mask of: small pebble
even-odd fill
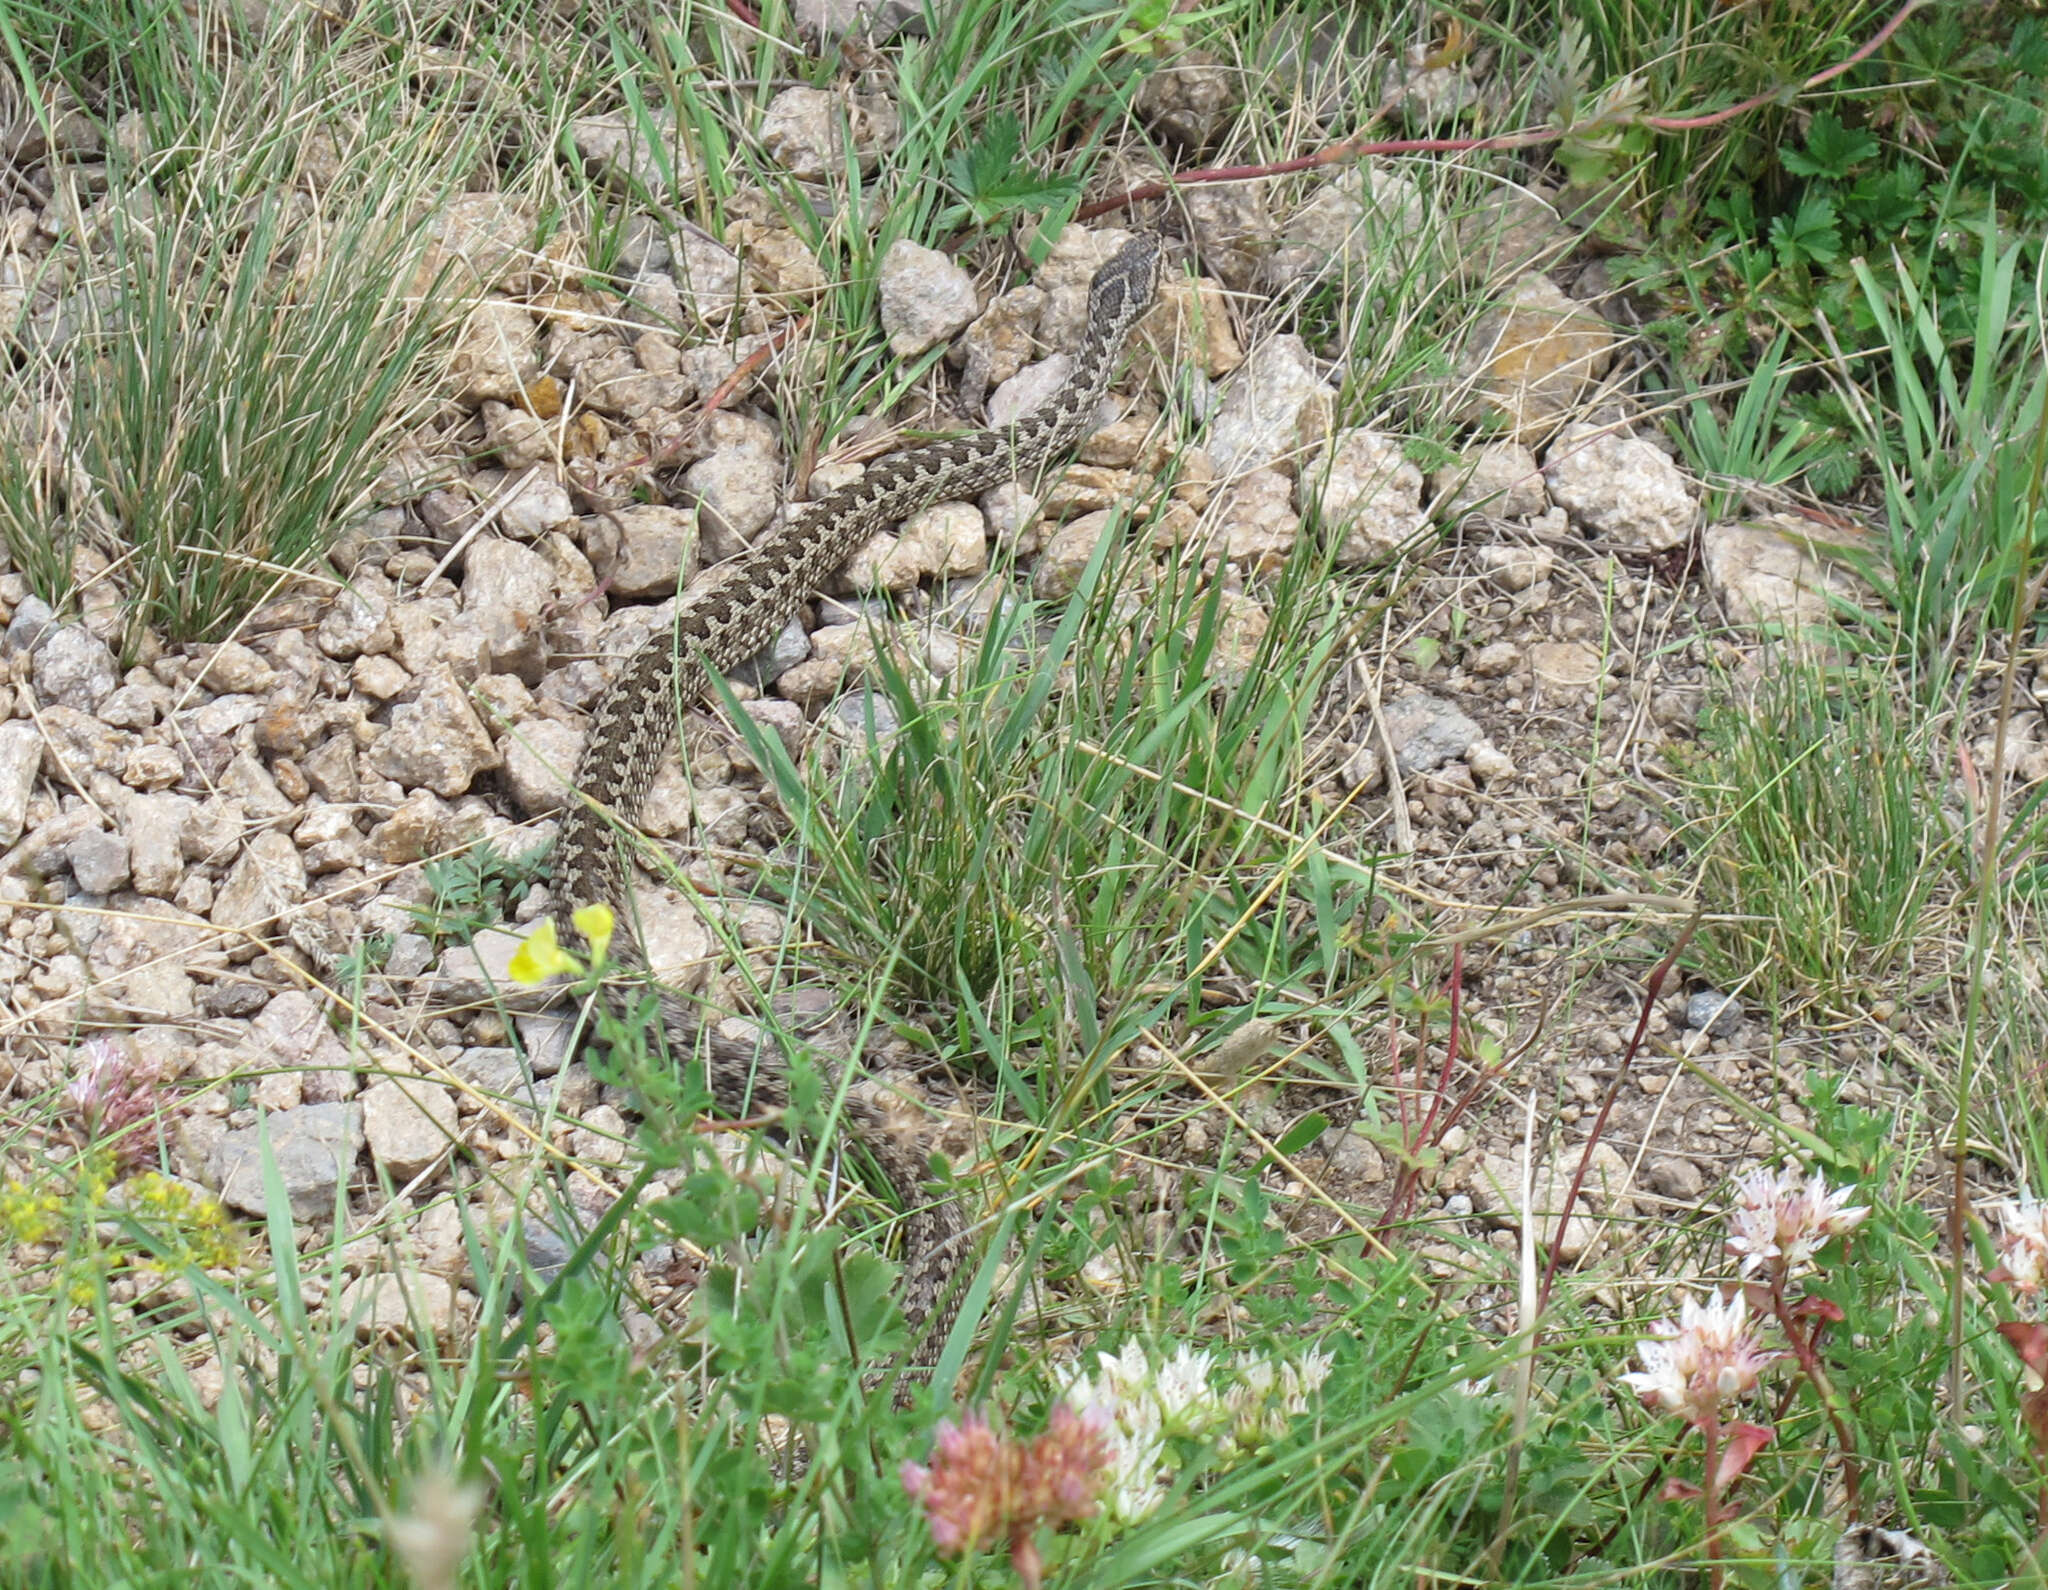
[[[1685,1019],[1687,1027],[1706,1030],[1713,1037],[1730,1038],[1739,1030],[1742,1020],[1740,1004],[1731,996],[1710,990],[1703,990],[1693,994],[1687,1001]]]

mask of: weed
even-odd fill
[[[424,862],[421,874],[432,896],[428,903],[408,908],[421,931],[436,941],[471,942],[478,933],[504,920],[514,901],[541,875],[547,855],[541,846],[515,855],[502,854],[488,841],[452,855]]]

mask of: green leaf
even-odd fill
[[[1023,134],[1015,116],[997,116],[990,121],[981,139],[971,148],[949,160],[949,173],[977,216],[985,225],[1018,210],[1050,207],[1075,196],[1079,190],[1079,177],[1041,175],[1021,161]]]
[[[1316,1112],[1306,1116],[1289,1129],[1275,1145],[1279,1155],[1290,1157],[1317,1141],[1329,1129],[1330,1123],[1326,1115]]]
[[[1877,153],[1880,147],[1876,139],[1861,129],[1848,129],[1834,114],[1823,112],[1815,117],[1808,131],[1805,150],[1785,149],[1779,157],[1786,170],[1796,175],[1832,180],[1846,178],[1854,167]]]
[[[1833,200],[1821,192],[1809,192],[1802,200],[1798,210],[1792,217],[1778,216],[1771,223],[1770,238],[1781,265],[1788,268],[1811,263],[1825,265],[1840,257],[1842,248]]]

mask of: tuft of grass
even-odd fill
[[[1903,267],[1888,291],[1860,261],[1854,268],[1881,337],[1881,408],[1850,392],[1851,408],[1879,467],[1890,544],[1887,562],[1869,572],[1893,613],[1905,648],[1938,678],[1940,657],[1962,652],[2011,623],[2014,597],[2048,548],[2048,513],[2040,503],[2034,450],[2014,441],[2037,434],[2048,406],[2048,370],[2041,366],[2044,292],[2048,292],[2048,244],[2024,237],[2002,245],[1996,217],[1988,214],[1972,231],[1976,239],[1976,294],[1967,325],[1945,317],[1941,302],[1923,295]]]
[[[1674,416],[1670,429],[1703,482],[1702,509],[1711,524],[1743,511],[1748,491],[1774,492],[1786,486],[1829,452],[1828,440],[1786,403],[1798,371],[1784,368],[1789,334],[1781,332],[1757,359],[1753,372],[1739,384],[1732,408],[1719,408],[1705,392],[1689,396],[1681,422]]]
[[[108,126],[108,198],[68,215],[71,338],[48,340],[14,385],[43,405],[45,448],[8,451],[0,466],[0,539],[50,602],[67,601],[74,549],[90,545],[111,556],[128,599],[131,645],[146,627],[166,640],[215,640],[314,555],[365,500],[393,437],[411,418],[436,341],[469,291],[433,255],[432,223],[480,145],[450,95],[411,96],[399,82],[363,76],[359,38],[347,33],[322,49],[288,33],[182,81],[182,98],[125,66],[101,91],[109,116],[135,98],[155,95],[118,138]],[[207,59],[202,24],[156,19]]]
[[[1936,731],[1902,702],[1893,678],[1861,664],[1836,665],[1810,656],[1784,656],[1747,697],[1720,702],[1702,718],[1700,750],[1685,771],[1694,799],[1706,814],[1696,822],[1701,891],[1711,908],[1731,915],[1702,936],[1713,974],[1729,987],[1749,979],[1769,999],[1797,993],[1828,997],[1910,982],[1931,906],[1943,897],[1956,843],[1940,818],[1940,792],[1930,773],[1941,761]]]

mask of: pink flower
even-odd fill
[[[96,1036],[82,1046],[83,1063],[65,1089],[67,1099],[90,1138],[112,1141],[118,1161],[139,1162],[147,1153],[149,1146],[145,1135],[133,1129],[157,1114],[160,1069],[154,1060],[134,1058],[125,1047],[110,1037]]]
[[[905,1462],[900,1473],[907,1494],[923,1504],[936,1547],[946,1556],[971,1552],[1000,1538],[1007,1541],[1014,1566],[1029,1590],[1037,1590],[1043,1567],[1034,1536],[1041,1523],[1055,1527],[1092,1517],[1111,1461],[1102,1414],[1056,1404],[1045,1432],[1029,1442],[1020,1442],[996,1430],[985,1416],[969,1413],[958,1422],[940,1421],[929,1466]]]
[[[1819,1173],[1803,1178],[1796,1163],[1774,1174],[1760,1168],[1738,1182],[1738,1204],[1732,1215],[1728,1249],[1740,1257],[1740,1273],[1748,1277],[1763,1268],[1783,1280],[1810,1266],[1814,1255],[1827,1241],[1854,1229],[1869,1214],[1868,1206],[1846,1206],[1849,1189],[1830,1189]]]
[[[2002,1230],[1998,1239],[2000,1263],[1991,1278],[2005,1280],[2021,1293],[2039,1292],[2048,1282],[2048,1207],[2027,1195],[2005,1206],[2001,1214]]]
[[[1762,1370],[1777,1354],[1762,1350],[1746,1326],[1747,1302],[1739,1292],[1728,1298],[1716,1297],[1703,1305],[1689,1296],[1682,1298],[1679,1322],[1659,1321],[1637,1348],[1644,1370],[1620,1376],[1647,1404],[1662,1411],[1679,1413],[1697,1427],[1718,1420],[1721,1406],[1746,1394],[1756,1386]]]

